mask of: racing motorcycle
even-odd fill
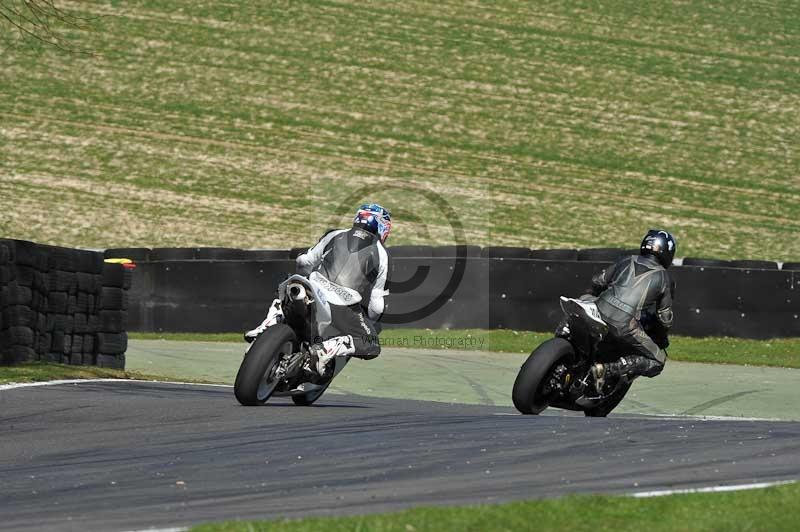
[[[614,380],[607,380],[599,392],[591,372],[592,366],[598,362],[612,362],[624,354],[613,343],[607,340],[608,326],[602,319],[593,300],[579,301],[561,296],[560,303],[565,318],[557,330],[555,337],[544,342],[535,349],[523,364],[514,383],[512,397],[515,406],[522,414],[539,414],[549,406],[576,411],[583,411],[586,416],[605,417],[620,403],[630,388],[635,377],[620,377]]]
[[[349,357],[335,357],[335,367],[327,378],[321,379],[310,363],[310,345],[324,336],[331,324],[331,309],[325,294],[315,282],[303,276],[295,274],[279,285],[278,293],[284,317],[282,322],[269,327],[248,346],[236,377],[234,387],[235,396],[242,405],[251,406],[264,404],[271,396],[290,396],[296,405],[309,406],[321,397],[333,379],[347,364]]]

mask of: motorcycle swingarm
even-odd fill
[[[574,401],[576,405],[582,408],[589,408],[597,406],[608,399],[608,396],[604,396],[592,397],[581,396]]]
[[[574,400],[575,404],[582,408],[589,408],[597,406],[608,400],[610,398],[625,384],[629,383],[631,381],[620,379],[616,386],[608,393],[602,395],[590,397],[583,395]]]
[[[324,388],[324,385],[320,385],[311,383],[303,383],[293,389],[282,391],[275,391],[272,396],[281,397],[286,397],[290,396],[303,395],[307,393],[314,392]]]

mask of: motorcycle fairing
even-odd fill
[[[332,320],[332,316],[329,301],[325,291],[314,281],[298,274],[294,274],[278,286],[279,299],[282,301],[287,298],[287,287],[293,284],[299,284],[303,286],[307,293],[313,294],[313,301],[308,301],[315,305],[316,326],[317,334],[321,337],[325,337],[326,330],[330,327]]]
[[[328,302],[331,304],[342,306],[350,306],[361,302],[362,298],[357,291],[330,281],[317,271],[310,273],[309,280],[313,283],[315,283],[318,288],[324,292]]]

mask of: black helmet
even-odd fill
[[[642,241],[640,248],[640,255],[653,255],[664,268],[668,268],[672,264],[676,249],[676,242],[673,236],[667,231],[652,229],[647,233]]]

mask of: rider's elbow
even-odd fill
[[[657,314],[658,319],[661,324],[665,329],[669,329],[672,327],[674,319],[672,308],[667,308],[658,311]]]
[[[385,305],[383,298],[377,299],[375,298],[370,300],[369,305],[367,311],[368,316],[371,320],[376,321],[381,317],[384,312]]]

